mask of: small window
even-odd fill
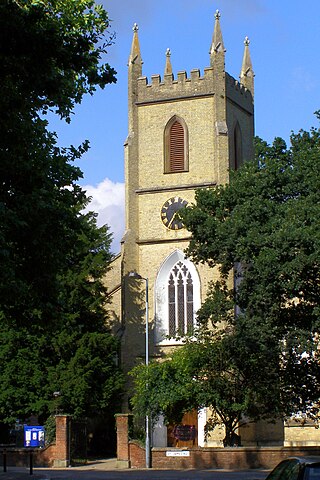
[[[164,150],[165,162],[164,169],[165,173],[175,173],[188,171],[188,134],[186,125],[182,118],[175,116],[170,119],[165,129],[164,136]]]
[[[233,131],[232,140],[230,165],[231,169],[236,170],[240,167],[243,161],[242,156],[242,137],[240,127],[238,122],[237,122]]]

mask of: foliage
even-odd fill
[[[1,101],[20,111],[27,110],[35,114],[53,109],[61,116],[70,120],[70,114],[75,103],[80,103],[84,94],[94,92],[97,85],[103,87],[108,83],[115,82],[115,70],[107,64],[100,62],[113,37],[105,38],[109,22],[107,12],[92,0],[77,0],[70,2],[66,0],[6,0],[0,4],[1,27],[0,32],[2,83],[3,93]]]
[[[65,412],[71,411],[76,418],[82,418],[86,416],[93,416],[104,412],[106,413],[115,408],[119,402],[119,393],[121,393],[123,382],[123,378],[119,371],[117,355],[118,351],[118,343],[116,339],[110,335],[105,333],[90,332],[83,335],[77,340],[76,348],[70,345],[70,351],[49,374],[52,373],[52,386],[56,380],[57,389],[62,384],[62,397],[58,403],[59,409]]]
[[[75,415],[104,412],[108,409],[120,387],[121,377],[115,364],[118,346],[105,327],[107,289],[103,282],[103,277],[111,261],[110,247],[111,237],[106,226],[98,229],[94,213],[83,214],[83,210],[89,201],[85,193],[77,183],[82,174],[72,163],[88,149],[88,141],[79,147],[59,148],[56,143],[56,135],[48,131],[44,114],[51,110],[70,122],[73,105],[81,101],[84,94],[93,93],[96,87],[115,81],[114,71],[109,65],[100,63],[107,48],[103,41],[108,25],[107,12],[90,0],[63,1],[7,0],[0,5],[0,71],[2,90],[0,102],[0,257],[2,272],[0,283],[0,352],[1,371],[0,418],[8,422],[34,414],[46,417],[54,407],[52,394],[56,390],[61,392],[64,410]],[[70,375],[78,374],[77,392],[72,392]],[[101,366],[100,354],[105,356],[106,365]]]
[[[54,416],[52,415],[50,415],[47,419],[44,426],[45,426],[45,442],[46,446],[47,446],[54,442],[56,438],[56,420]]]
[[[279,396],[279,363],[274,360],[277,344],[272,337],[268,337],[263,352],[261,348],[261,339],[243,323],[238,331],[231,332],[229,327],[214,330],[201,329],[195,338],[187,340],[182,347],[172,353],[171,358],[164,361],[151,363],[149,367],[143,366],[136,367],[132,372],[135,378],[135,394],[132,400],[135,414],[140,415],[148,414],[154,421],[162,414],[168,423],[180,423],[184,412],[207,407],[212,408],[213,414],[206,426],[207,434],[218,425],[224,424],[226,430],[225,445],[233,445],[234,433],[245,417],[255,420],[269,417],[275,406],[274,399]],[[257,379],[260,375],[262,368],[269,373],[262,378],[257,389]],[[270,384],[271,376],[274,381]]]
[[[180,421],[184,412],[189,410],[189,406],[186,403],[186,398],[190,396],[188,393],[192,388],[192,378],[188,364],[183,356],[178,349],[172,355],[170,359],[162,362],[152,362],[147,366],[143,365],[139,365],[132,370],[131,374],[134,378],[135,388],[135,393],[132,399],[132,403],[136,416],[143,416],[147,415],[155,421],[161,413],[164,415],[167,421]]]

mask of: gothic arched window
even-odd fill
[[[176,249],[165,261],[162,265],[157,276],[156,287],[156,343],[176,343],[175,337],[193,333],[196,319],[196,312],[200,306],[200,283],[199,276],[195,267],[191,261],[185,258],[182,252]]]
[[[194,325],[193,302],[193,282],[192,277],[187,267],[180,261],[174,266],[169,275],[168,286],[168,314],[169,334],[170,336],[192,334]]]
[[[164,133],[164,173],[175,173],[188,171],[188,132],[187,127],[183,119],[177,116],[173,116],[166,125]]]
[[[240,127],[238,122],[237,122],[234,128],[232,137],[231,154],[231,158],[230,167],[235,170],[236,170],[241,166],[242,162],[242,137]]]

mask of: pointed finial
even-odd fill
[[[167,48],[166,53],[166,60],[165,71],[165,75],[172,75],[172,71],[171,58],[171,52],[170,48]]]
[[[220,18],[221,16],[219,10],[216,10],[215,15],[215,23],[212,41],[210,49],[210,63],[213,67],[217,54],[221,54],[224,55],[225,51],[226,51],[224,47],[223,41],[220,24]]]
[[[131,48],[128,65],[134,65],[132,64],[139,65],[141,68],[142,62],[143,64],[141,57],[138,33],[139,28],[137,23],[134,23],[132,30],[133,30],[133,38]]]
[[[252,94],[253,97],[254,91],[254,74],[251,60],[249,47],[250,41],[248,37],[246,36],[244,40],[244,52],[241,71],[240,74],[240,83],[246,87]]]

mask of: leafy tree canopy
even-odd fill
[[[50,110],[69,122],[75,102],[79,103],[84,95],[115,81],[115,70],[101,61],[111,40],[107,30],[109,23],[107,13],[91,0],[66,1],[6,0],[0,4],[0,77],[3,90],[0,99],[0,246],[0,262],[2,269],[0,284],[0,381],[3,387],[0,394],[0,419],[10,422],[18,418],[26,418],[31,414],[47,416],[54,407],[52,400],[53,391],[60,391],[63,410],[78,416],[105,412],[114,402],[120,390],[121,379],[116,362],[118,346],[105,327],[107,290],[102,280],[112,258],[110,251],[111,238],[107,227],[97,228],[95,214],[82,212],[89,200],[77,182],[82,174],[72,163],[88,149],[88,141],[79,147],[57,148],[56,135],[48,130],[44,114]],[[77,376],[77,389],[73,388],[75,380],[72,376]],[[102,354],[106,362],[102,367],[101,358]]]
[[[80,103],[85,93],[92,94],[98,86],[103,88],[107,83],[115,82],[115,70],[107,64],[101,61],[112,39],[108,34],[109,22],[107,12],[92,0],[77,0],[73,1],[59,0],[6,0],[0,4],[1,22],[0,38],[2,69],[3,75],[1,75],[3,93],[1,101],[11,108],[21,110],[27,109],[29,113],[36,114],[44,112],[51,108],[62,116],[70,120],[70,114],[75,103]]]
[[[217,425],[225,425],[225,445],[233,445],[234,435],[239,425],[246,422],[266,418],[277,413],[279,392],[279,380],[280,368],[278,360],[279,348],[275,338],[263,331],[265,343],[262,349],[262,339],[256,336],[256,332],[242,324],[237,330],[231,330],[230,326],[222,327],[216,330],[201,328],[193,339],[186,339],[184,345],[172,353],[171,357],[161,362],[153,362],[147,367],[143,365],[136,367],[132,373],[135,383],[135,393],[132,399],[135,415],[140,416],[149,415],[154,421],[158,419],[159,415],[163,415],[166,422],[173,424],[180,422],[185,412],[206,407],[211,408],[213,413],[206,425],[206,432],[210,433]],[[266,374],[261,377],[262,368]]]

